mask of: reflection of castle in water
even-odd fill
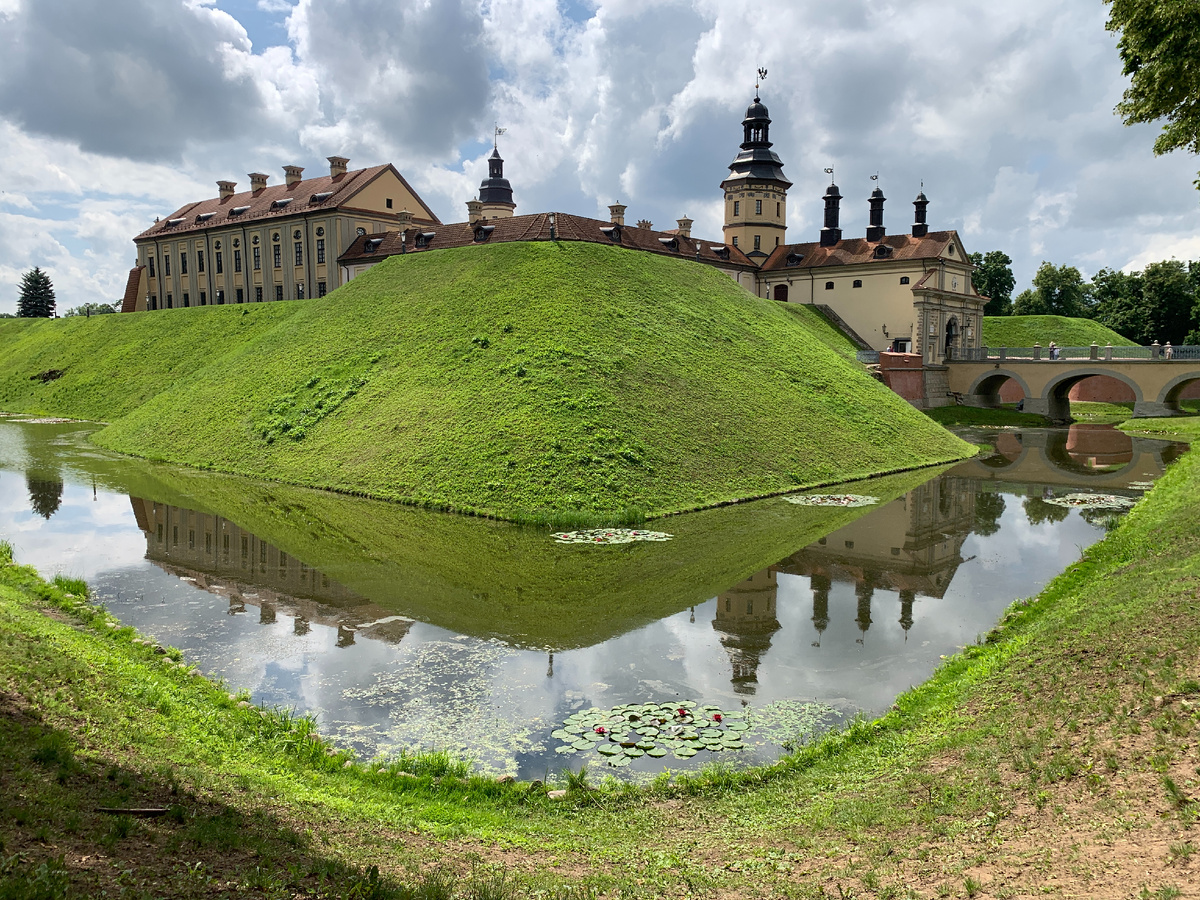
[[[394,616],[316,569],[220,516],[130,497],[135,517],[147,540],[146,557],[168,573],[190,580],[203,589],[229,598],[229,615],[245,614],[247,604],[258,607],[261,624],[275,624],[280,610],[293,617],[294,634],[307,635],[313,622],[338,629],[337,646],[352,646],[357,634],[394,643],[400,642],[413,624],[411,620]]]
[[[944,476],[923,484],[902,498],[877,509],[767,569],[761,571],[718,596],[713,626],[731,661],[733,689],[739,694],[754,695],[757,684],[757,669],[781,626],[776,617],[777,573],[808,576],[812,593],[812,622],[816,635],[816,647],[830,622],[830,592],[834,581],[854,583],[857,600],[855,623],[864,638],[874,621],[872,605],[876,589],[891,590],[899,595],[898,621],[906,635],[913,625],[913,605],[918,596],[942,597],[963,560],[960,549],[975,523],[978,479]]]

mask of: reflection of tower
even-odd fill
[[[905,640],[907,639],[907,635],[913,624],[913,605],[915,598],[915,592],[911,590],[903,590],[899,592],[901,604],[901,612],[899,622],[905,634]]]
[[[337,647],[342,648],[349,647],[355,643],[355,628],[344,625],[338,625],[337,632]]]
[[[554,673],[553,668],[554,660],[554,656],[552,651],[548,655],[548,668],[546,674],[548,678],[552,678]]]
[[[870,571],[865,571],[862,578],[856,585],[857,609],[856,622],[863,636],[858,642],[862,642],[872,623],[871,610],[871,604],[877,580]]]
[[[829,595],[831,587],[831,579],[825,575],[813,574],[810,578],[810,584],[813,594],[813,612],[812,621],[817,633],[817,640],[813,642],[813,646],[819,647],[822,634],[829,624]]]
[[[309,620],[302,616],[295,616],[293,623],[293,630],[295,635],[300,636],[307,635],[311,630],[311,626]]]
[[[755,694],[757,682],[757,669],[771,642],[771,636],[781,627],[776,618],[777,578],[774,569],[766,569],[754,575],[718,596],[716,616],[712,624],[731,660],[733,688],[738,694]]]

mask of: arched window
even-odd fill
[[[785,284],[779,284],[774,286],[773,293],[773,299],[782,302],[787,302],[788,298],[788,286]]]
[[[906,285],[910,283],[910,278],[907,276],[901,276],[899,283],[902,285]]]
[[[854,279],[852,286],[854,288],[860,288],[864,285],[861,279]]]
[[[834,290],[834,281],[827,281],[825,284],[825,290]]]

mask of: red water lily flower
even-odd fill
[[[595,733],[600,734],[608,734],[607,729],[602,726],[596,726],[594,729]]]
[[[677,716],[683,717],[687,715],[687,711],[680,707],[677,711]]]
[[[719,722],[723,721],[723,717],[720,713],[716,713],[712,717],[714,721]]]

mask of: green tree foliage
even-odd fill
[[[112,304],[97,302],[89,302],[80,306],[71,308],[65,312],[64,317],[110,314],[118,312],[118,304]]]
[[[1013,306],[1013,315],[1056,315],[1070,317],[1090,317],[1086,286],[1078,269],[1068,265],[1059,266],[1043,261],[1033,280],[1033,288],[1023,291],[1016,299]]]
[[[970,255],[971,262],[978,268],[972,277],[976,290],[982,295],[990,298],[984,309],[984,316],[1000,316],[1012,314],[1012,292],[1015,286],[1015,279],[1011,269],[1012,259],[1002,251],[989,251],[986,255],[977,252]]]
[[[1200,323],[1200,309],[1197,305],[1200,282],[1200,265],[1172,259],[1149,264],[1143,271],[1128,273],[1106,269],[1100,270],[1092,280],[1090,292],[1096,304],[1096,320],[1142,345],[1169,342],[1174,344],[1193,343],[1198,336],[1190,334]]]
[[[977,495],[975,505],[975,515],[973,532],[981,536],[989,536],[999,531],[1000,526],[999,521],[1005,510],[1005,500],[1003,494],[982,492]]]
[[[32,318],[49,318],[53,316],[55,308],[55,295],[52,283],[47,273],[36,267],[22,274],[17,316]]]
[[[26,477],[31,506],[34,512],[48,520],[60,507],[64,488],[63,482],[56,478],[46,478],[34,473],[28,473]]]
[[[1161,155],[1182,148],[1194,154],[1200,151],[1200,42],[1200,0],[1107,0],[1111,7],[1107,28],[1121,35],[1118,44],[1120,56],[1131,82],[1116,110],[1128,125],[1167,120],[1154,145],[1154,153]]]

